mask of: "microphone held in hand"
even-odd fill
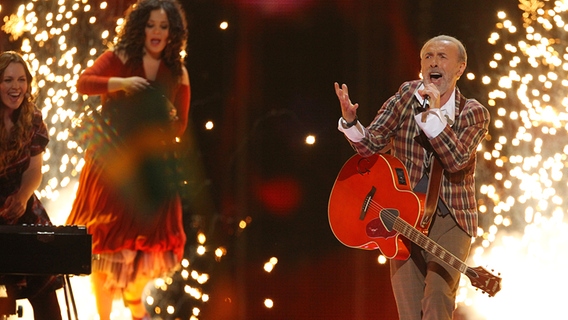
[[[429,97],[430,96],[426,95],[425,94],[424,99],[422,104],[422,108],[427,109],[429,105]]]
[[[421,108],[422,108],[422,116],[421,120],[424,124],[426,122],[427,116],[427,112],[426,112],[429,106],[429,96],[427,95],[425,95],[424,98]]]

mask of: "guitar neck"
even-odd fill
[[[413,227],[410,224],[399,217],[397,217],[394,223],[394,230],[405,236],[408,239],[428,252],[434,255],[450,266],[465,274],[468,269],[468,266],[453,254],[429,238],[424,234]]]

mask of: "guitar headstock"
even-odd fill
[[[484,268],[480,266],[473,268],[468,268],[465,274],[470,280],[472,285],[486,293],[491,297],[501,290],[501,278],[495,275]]]

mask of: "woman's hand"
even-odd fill
[[[28,201],[40,184],[42,179],[42,174],[41,170],[43,162],[42,155],[44,154],[40,154],[30,157],[29,165],[22,175],[20,187],[17,192],[8,196],[2,208],[0,208],[0,216],[10,224],[16,223],[18,219],[24,215]]]
[[[24,199],[17,193],[12,195],[8,196],[2,209],[0,209],[0,216],[9,224],[15,224],[16,222],[25,212],[27,201],[29,199]]]
[[[143,90],[147,88],[150,84],[146,78],[135,76],[134,77],[122,78],[122,89],[128,94],[130,94],[138,92]]]

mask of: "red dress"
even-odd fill
[[[183,227],[181,202],[178,195],[161,204],[154,214],[141,217],[140,213],[116,184],[122,176],[128,176],[127,170],[136,163],[124,162],[124,158],[110,154],[100,155],[100,151],[88,149],[85,155],[85,164],[80,174],[79,185],[67,223],[71,225],[85,225],[93,238],[93,254],[113,254],[123,250],[147,253],[163,260],[159,255],[173,253],[175,262],[181,261],[186,238]],[[108,82],[110,77],[125,77],[136,76],[145,77],[143,66],[129,68],[110,50],[100,56],[91,67],[87,68],[80,77],[77,86],[79,92],[90,95],[101,95],[104,113],[107,100],[124,93],[108,93]],[[177,136],[182,134],[186,126],[189,107],[189,86],[178,83],[177,79],[162,62],[153,85],[165,89],[164,95],[173,103],[177,110],[178,120],[172,123]],[[128,149],[129,154],[135,148],[137,153],[144,152],[137,149],[146,147],[143,141],[151,140],[151,132],[141,132],[134,135],[136,141],[130,139],[126,142],[137,147]],[[166,272],[170,270],[160,270],[171,268],[171,263],[150,261],[154,272]],[[94,263],[93,270],[97,269]]]

